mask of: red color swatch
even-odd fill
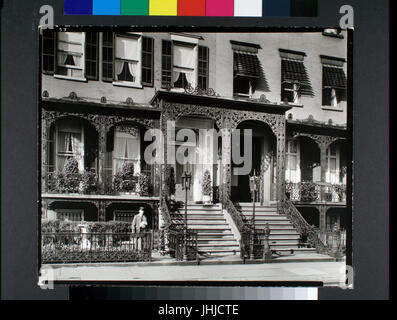
[[[205,16],[206,14],[206,0],[178,0],[178,16]]]

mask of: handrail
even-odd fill
[[[299,234],[306,236],[308,242],[311,246],[316,248],[319,253],[328,253],[328,247],[323,243],[319,237],[319,234],[317,229],[307,223],[307,222],[290,200],[284,199],[280,206],[284,214],[286,214],[289,219],[294,226],[297,230]]]
[[[250,229],[244,221],[238,209],[236,208],[234,204],[230,199],[226,199],[225,203],[224,201],[224,206],[232,218],[234,222],[240,233],[246,232],[250,230]]]

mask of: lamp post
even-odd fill
[[[252,234],[251,249],[251,253],[250,258],[253,259],[255,258],[254,251],[255,231],[255,207],[256,197],[256,193],[258,189],[258,182],[259,178],[260,177],[256,176],[256,173],[254,169],[254,175],[250,176],[249,181],[250,190],[252,194],[253,204],[252,226],[253,228]]]
[[[191,183],[191,173],[187,172],[183,172],[185,173],[181,176],[182,180],[182,190],[185,190],[185,220],[184,239],[184,260],[188,260],[187,249],[187,236],[188,232],[187,217],[187,194],[190,189]]]

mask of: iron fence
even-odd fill
[[[123,262],[146,261],[151,261],[152,247],[152,233],[94,233],[90,232],[84,233],[80,232],[64,232],[60,233],[42,233],[42,253],[41,255],[42,263],[62,263],[85,262]]]
[[[186,252],[187,260],[198,260],[198,247],[197,234],[197,230],[193,229],[187,229],[187,231],[183,230],[168,230],[167,236],[168,240],[168,248],[171,256],[175,258],[179,261],[184,260],[185,250],[186,245]]]
[[[252,256],[251,253],[253,247],[254,255],[254,259],[263,259],[265,243],[265,229],[254,229],[256,230],[242,232],[241,235],[240,245],[241,249],[240,254],[242,259],[248,259]]]

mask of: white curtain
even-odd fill
[[[136,62],[129,62],[128,65],[129,70],[131,74],[134,78],[134,83],[137,79],[138,65],[138,63]]]
[[[135,136],[129,133],[125,132],[116,131],[115,134],[114,144],[113,159],[114,159],[113,164],[113,170],[114,174],[118,172],[122,167],[125,162],[133,162],[135,166],[135,172],[138,174],[139,170],[138,166],[140,157],[140,141],[139,134]]]
[[[83,32],[58,32],[58,39],[57,43],[58,55],[58,65],[64,65],[68,55],[72,55],[74,60],[75,66],[82,68],[81,57],[83,53]]]
[[[194,73],[192,72],[185,72],[186,78],[189,84],[193,86],[194,86],[194,79],[195,81]]]
[[[84,170],[84,145],[82,141],[82,127],[80,123],[69,119],[66,120],[60,121],[57,125],[57,132],[58,132],[56,141],[57,147],[57,170],[62,171],[65,163],[68,156],[72,156],[78,161],[79,165],[79,170]]]
[[[123,70],[124,64],[125,62],[120,60],[116,60],[115,63],[115,68],[117,77],[119,75],[120,75]]]
[[[172,78],[173,83],[177,82],[179,78],[179,77],[181,74],[181,72],[174,69],[173,72],[173,80]]]

